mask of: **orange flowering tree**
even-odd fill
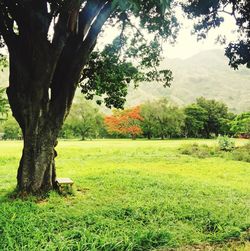
[[[139,106],[135,107],[123,110],[113,110],[113,114],[110,116],[106,116],[104,120],[107,129],[109,133],[114,133],[124,135],[130,135],[134,139],[143,132],[140,126],[140,121],[144,120],[140,114],[140,108]]]

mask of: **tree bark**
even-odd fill
[[[56,187],[55,181],[56,177],[55,162],[55,158],[57,155],[55,148],[57,144],[57,137],[63,122],[63,118],[60,116],[53,116],[48,108],[50,101],[48,97],[48,93],[41,90],[40,91],[36,98],[32,98],[32,93],[27,92],[25,93],[11,86],[7,90],[7,92],[13,114],[20,126],[22,130],[24,144],[23,145],[23,150],[17,174],[17,185],[18,191],[22,193],[43,194]],[[61,113],[65,115],[66,111],[62,109]],[[21,81],[25,81],[23,77]]]
[[[56,180],[55,162],[56,152],[54,148],[55,146],[55,136],[43,132],[38,135],[32,135],[24,137],[24,144],[22,156],[19,166],[18,170],[17,179],[17,186],[19,191],[22,192],[33,193],[37,194],[46,192],[56,187],[55,178]]]
[[[151,140],[152,137],[150,133],[148,133],[147,136],[148,140]]]
[[[135,134],[131,134],[131,136],[132,140],[136,140],[136,135]]]
[[[66,107],[57,102],[57,108],[58,115],[53,112],[50,106],[51,102],[50,91],[51,80],[54,72],[51,58],[47,54],[50,50],[44,50],[44,57],[33,67],[32,61],[27,61],[21,50],[10,51],[10,84],[7,89],[7,93],[11,109],[14,116],[21,128],[24,142],[22,155],[17,174],[17,187],[18,191],[24,194],[44,194],[48,191],[55,188],[56,173],[54,160],[57,155],[55,149],[58,134],[61,128],[66,114],[71,106]]]

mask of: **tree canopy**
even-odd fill
[[[147,102],[140,107],[142,107],[141,112],[142,117],[144,118],[142,122],[142,127],[145,137],[146,135],[149,139],[153,136],[160,137],[163,139],[166,137],[172,138],[173,137],[180,136],[182,131],[182,127],[184,126],[184,114],[182,110],[178,107],[170,102],[165,98],[151,102]]]
[[[81,72],[80,85],[84,94],[90,99],[95,95],[100,96],[105,95],[104,102],[109,106],[122,107],[126,96],[128,83],[132,80],[136,82],[144,80],[156,80],[168,85],[172,79],[171,71],[167,70],[157,70],[160,60],[161,46],[160,39],[175,39],[178,28],[177,20],[170,9],[172,0],[158,1],[154,0],[146,1],[109,1],[97,0],[43,1],[39,0],[35,1],[2,1],[0,8],[0,31],[10,51],[16,47],[19,43],[25,46],[27,60],[33,61],[29,66],[29,70],[37,67],[36,60],[50,60],[52,64],[45,66],[53,69],[51,86],[52,98],[57,95],[59,84],[53,84],[64,77],[71,78],[75,73],[74,82],[78,82],[78,76]],[[117,31],[117,35],[112,44],[106,45],[103,50],[97,49],[91,54],[96,45],[98,36],[102,36],[103,30],[110,27]],[[65,61],[67,61],[67,68],[63,67]],[[49,51],[47,55],[40,51]],[[56,59],[56,65],[54,69],[53,64]],[[136,65],[132,64],[136,58]],[[98,103],[103,101],[99,98]],[[151,36],[146,35],[145,31]]]
[[[211,99],[213,100],[208,100],[203,97],[200,98],[198,98],[196,102],[198,106],[202,108],[205,112],[206,116],[204,118],[203,116],[204,122],[204,127],[202,133],[204,135],[208,138],[212,135],[210,134],[214,134],[217,136],[221,133],[225,134],[222,131],[222,127],[225,123],[225,121],[228,117],[228,108],[224,103]]]
[[[184,108],[185,118],[185,136],[188,137],[199,137],[201,136],[204,129],[205,124],[208,119],[208,115],[206,110],[200,106],[196,104],[190,104]]]
[[[66,138],[70,136],[75,137],[82,138],[80,139],[84,140],[88,137],[91,138],[95,138],[98,136],[99,132],[102,127],[103,123],[103,117],[98,108],[93,105],[93,104],[86,100],[82,100],[78,99],[76,103],[73,104],[70,113],[65,122],[61,132],[60,135],[62,138]],[[68,135],[68,134],[72,134],[73,135]]]
[[[140,114],[140,107],[138,106],[136,107],[130,108],[123,110],[113,110],[113,115],[109,116],[106,116],[104,120],[106,126],[109,133],[114,133],[120,135],[131,135],[132,139],[135,139],[138,134],[139,136],[142,132],[140,125],[140,122],[144,120]]]

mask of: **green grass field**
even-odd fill
[[[196,142],[212,145],[217,143],[213,140],[168,140],[164,141],[122,140],[97,140],[84,142],[78,141],[60,141],[58,146],[57,169],[58,177],[69,177],[75,181],[73,196],[62,197],[52,192],[48,199],[37,201],[32,197],[24,201],[11,199],[9,195],[15,188],[16,171],[21,152],[22,142],[0,142],[0,250],[142,250],[193,250],[192,247],[210,250],[250,250],[250,246],[247,241],[250,237],[250,163],[229,160],[221,158],[210,158],[200,159],[189,156],[181,155],[178,150],[181,145]],[[237,239],[237,247],[228,246],[233,239]],[[238,141],[237,144],[244,144],[245,141]]]

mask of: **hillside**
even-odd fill
[[[172,70],[174,76],[174,80],[170,88],[164,88],[158,83],[147,83],[141,84],[139,88],[135,90],[131,87],[127,100],[127,106],[136,105],[141,103],[146,100],[150,100],[162,97],[168,97],[177,104],[181,105],[193,102],[198,97],[203,96],[207,98],[213,98],[225,102],[229,107],[231,111],[238,112],[244,111],[250,109],[250,69],[243,69],[236,71],[232,69],[228,66],[228,61],[222,50],[209,50],[198,54],[184,60],[180,59],[170,59],[166,60],[162,63],[162,67],[166,67]]]
[[[130,86],[126,106],[132,106],[137,105],[147,100],[151,100],[163,97],[167,97],[177,104],[182,105],[193,102],[198,97],[203,96],[207,98],[213,98],[225,102],[233,112],[238,112],[250,110],[250,69],[246,69],[246,68],[236,71],[232,69],[228,66],[228,61],[222,50],[211,50],[202,52],[184,60],[176,58],[177,59],[168,59],[163,62],[162,63],[161,67],[171,69],[174,76],[174,80],[170,88],[164,88],[160,83],[143,83],[135,90]],[[7,74],[7,70],[6,70],[0,74],[0,86],[7,86],[8,79]],[[104,108],[105,113],[109,111]],[[77,91],[78,95],[80,95],[80,91]]]

